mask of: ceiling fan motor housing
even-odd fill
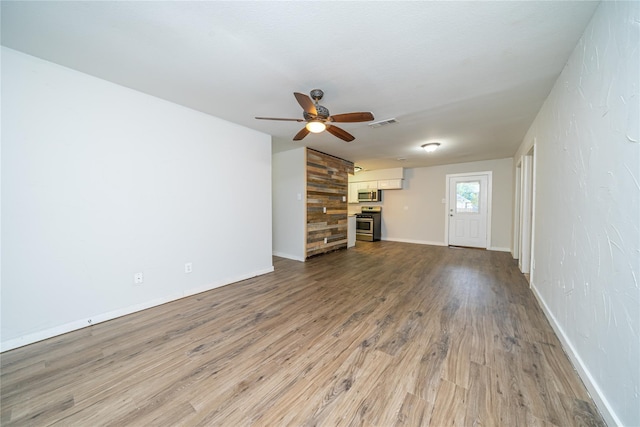
[[[317,114],[315,117],[311,115],[306,112],[303,112],[303,115],[306,120],[321,119],[326,119],[330,116],[330,112],[329,111],[326,107],[316,104],[315,106]]]
[[[310,93],[312,99],[317,102],[323,98],[324,93],[322,90],[318,89],[312,89]]]

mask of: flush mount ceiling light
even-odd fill
[[[434,152],[440,145],[440,143],[436,143],[438,142],[434,143],[430,143],[424,144],[421,146],[427,153]]]
[[[326,129],[326,125],[322,122],[318,121],[310,121],[305,126],[307,130],[313,133],[318,133],[322,132]]]

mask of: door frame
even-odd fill
[[[530,264],[529,282],[531,288],[533,285],[533,281],[535,266],[535,259],[534,255],[535,245],[535,235],[536,227],[535,229],[536,209],[536,183],[537,179],[536,175],[537,167],[537,147],[536,138],[534,139],[533,145],[528,153],[532,158],[531,165],[532,169],[531,174],[531,232],[530,241],[531,243],[530,254],[531,259]]]
[[[514,221],[518,226],[513,231],[518,233],[514,238],[514,242],[517,242],[517,247],[514,247],[514,253],[518,252],[518,267],[523,274],[528,275],[529,286],[533,287],[533,279],[535,268],[534,248],[535,244],[535,232],[536,168],[537,158],[536,141],[534,137],[533,144],[527,153],[521,156],[517,165],[516,170],[520,188],[515,201],[518,214]]]
[[[445,246],[449,246],[449,207],[451,202],[450,199],[450,178],[472,177],[470,176],[486,175],[487,179],[487,202],[486,247],[485,249],[490,249],[491,245],[492,199],[492,171],[483,171],[479,172],[472,172],[452,174],[446,174],[445,179],[446,183],[445,190],[446,195],[445,200],[444,219],[445,217],[445,234],[444,238]]]
[[[531,177],[532,165],[532,158],[528,154],[521,157],[521,188],[520,211],[519,223],[520,235],[519,243],[520,243],[520,256],[518,259],[518,267],[523,274],[530,274],[531,248],[531,211],[532,189]]]
[[[519,260],[521,253],[521,237],[520,228],[521,196],[522,162],[522,156],[515,167],[515,188],[514,201],[513,224],[513,230],[512,255],[515,260]]]

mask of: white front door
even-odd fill
[[[448,245],[487,248],[488,200],[488,175],[483,174],[475,175],[457,175],[448,177],[449,192],[448,197],[448,221]]]

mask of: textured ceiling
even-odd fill
[[[273,135],[275,152],[304,145],[349,160],[367,169],[423,166],[509,157],[513,155],[594,12],[598,2],[319,2],[34,2],[2,2],[2,45]],[[302,118],[293,91],[307,93],[315,87],[325,91],[322,103],[334,114],[355,111],[371,111],[377,120],[395,118],[399,123],[374,129],[363,123],[340,125],[357,139],[348,144],[327,133],[309,135],[301,142],[290,141],[301,127],[301,123],[254,120],[254,116]],[[442,142],[441,149],[429,155],[419,145],[433,141]]]

